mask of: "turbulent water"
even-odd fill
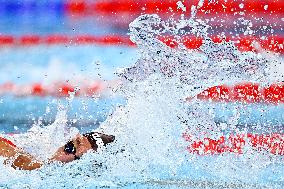
[[[91,188],[97,187],[154,188],[166,187],[171,188],[282,188],[284,184],[283,158],[256,151],[247,147],[245,153],[240,155],[232,154],[225,154],[213,156],[200,156],[188,153],[186,149],[188,143],[181,137],[185,131],[198,138],[206,137],[217,138],[225,132],[239,133],[247,130],[237,130],[238,111],[231,119],[232,121],[228,123],[225,131],[214,122],[214,113],[204,107],[203,103],[194,97],[206,88],[222,84],[232,84],[244,81],[258,82],[264,85],[277,81],[281,78],[272,68],[281,64],[281,60],[274,55],[263,53],[239,52],[232,42],[213,43],[207,35],[208,26],[200,20],[186,19],[162,21],[157,15],[144,15],[139,17],[130,24],[130,38],[138,46],[140,58],[133,66],[121,70],[117,73],[123,82],[114,92],[125,97],[127,101],[126,105],[117,107],[98,130],[116,135],[116,142],[108,146],[103,150],[96,153],[85,154],[82,159],[65,165],[53,163],[38,170],[29,172],[16,170],[3,166],[0,175],[0,187],[9,188]],[[53,139],[56,145],[63,144],[76,131],[67,127],[65,109],[59,109],[58,117],[55,123],[45,128],[34,128],[30,132],[19,137],[25,146],[36,139],[30,135],[37,136],[39,145],[26,150],[32,152],[47,140]],[[204,44],[197,50],[188,50],[179,41],[183,35],[203,36]],[[163,35],[172,35],[179,44],[178,48],[170,48],[157,39]],[[191,102],[185,102],[185,97],[192,97]],[[49,146],[51,152],[55,150],[55,146]],[[39,153],[38,156],[45,157],[45,153]],[[43,130],[47,135],[40,135]],[[50,135],[55,132],[56,136]]]

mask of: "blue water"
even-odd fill
[[[36,83],[50,83],[60,81],[70,81],[74,83],[80,82],[83,78],[89,81],[104,80],[113,80],[117,79],[115,73],[117,68],[129,65],[137,59],[137,54],[135,49],[126,47],[119,47],[111,46],[107,47],[99,46],[78,46],[74,47],[56,46],[47,47],[43,46],[37,46],[38,47],[0,49],[0,64],[1,66],[0,83],[12,82],[18,85],[22,85]],[[35,122],[41,118],[44,122],[49,123],[55,119],[57,103],[57,99],[50,97],[17,97],[13,95],[1,96],[0,111],[1,118],[0,124],[1,132],[15,132],[26,131]],[[89,130],[95,124],[102,122],[118,103],[122,101],[119,96],[106,96],[95,98],[75,98],[71,103],[71,107],[68,114],[70,119],[76,119],[81,120],[81,125],[88,126]],[[61,98],[60,101],[67,101],[65,98]],[[77,125],[80,129],[80,125],[78,121]],[[50,112],[46,113],[48,107]],[[18,130],[13,129],[15,125]]]
[[[119,34],[126,35],[127,31],[127,26],[122,28],[114,26],[109,23],[105,24],[105,16],[103,15],[79,16],[66,13],[65,5],[69,2],[66,0],[54,0],[50,1],[42,0],[21,0],[23,1],[15,0],[0,0],[0,34],[20,36],[21,35],[29,35],[33,34],[40,35],[59,34],[64,35],[82,35],[86,34],[93,35],[104,35]],[[108,16],[112,19],[116,19],[116,17]]]
[[[108,80],[115,79],[115,72],[117,68],[127,66],[131,64],[137,60],[138,54],[134,48],[125,47],[84,45],[82,46],[70,46],[58,45],[56,46],[40,46],[20,48],[2,48],[0,51],[1,56],[0,57],[1,70],[0,81],[1,83],[9,81],[17,83],[40,82],[49,79],[68,79],[72,80],[81,75],[88,77],[91,79],[99,79]],[[54,66],[55,70],[49,70],[49,66]],[[66,73],[66,70],[70,71],[72,73]]]

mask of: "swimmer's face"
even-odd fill
[[[55,154],[51,159],[52,160],[64,162],[66,163],[72,161],[81,157],[82,155],[90,150],[92,150],[96,151],[97,149],[92,148],[92,146],[87,137],[79,134],[77,136],[70,141],[64,146],[60,147]],[[114,136],[110,135],[106,135],[101,133],[99,133],[99,136],[102,140],[104,144],[110,143],[114,141]],[[68,148],[68,150],[66,150],[66,145]]]

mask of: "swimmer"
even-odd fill
[[[59,162],[67,163],[79,159],[82,155],[90,150],[97,151],[99,147],[104,146],[109,143],[113,142],[116,138],[112,135],[108,135],[101,133],[95,132],[91,132],[82,135],[78,134],[71,140],[57,150],[55,154],[47,162],[61,161]],[[19,148],[10,141],[4,138],[0,138],[0,156],[7,158],[3,163],[10,165],[16,169],[29,170],[33,170],[41,167],[44,163],[31,155],[25,152]]]

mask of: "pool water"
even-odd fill
[[[1,175],[0,186],[4,188],[90,188],[98,187],[118,188],[283,188],[283,158],[270,160],[258,153],[242,157],[235,154],[231,155],[207,157],[190,157],[188,161],[180,163],[178,168],[171,168],[172,164],[150,165],[146,163],[137,163],[138,167],[134,175],[135,166],[129,159],[120,165],[108,175],[98,167],[94,166],[93,159],[100,159],[106,157],[97,157],[97,154],[88,154],[79,161],[66,165],[49,165],[39,170],[30,172],[12,170],[4,166]],[[42,47],[23,49],[3,49],[1,58],[3,74],[1,76],[1,81],[6,82],[8,77],[11,82],[22,84],[37,82],[51,82],[57,80],[75,80],[79,78],[100,79],[110,80],[118,77],[114,73],[118,67],[130,66],[137,61],[139,54],[133,48],[101,47],[69,47],[62,53],[57,53],[63,47]],[[13,95],[1,96],[1,131],[4,135],[10,133],[19,134],[24,133],[34,125],[39,125],[44,128],[55,121],[58,111],[58,103],[68,104],[68,100],[65,96],[59,99],[52,97],[18,97]],[[204,108],[215,112],[215,122],[227,122],[233,115],[237,108],[240,113],[238,128],[251,128],[247,125],[259,125],[250,130],[260,132],[283,132],[283,105],[249,104],[245,105],[237,103],[229,104],[204,102]],[[76,97],[69,103],[67,127],[77,127],[82,133],[98,128],[117,107],[129,103],[122,98],[121,94],[95,98]],[[131,104],[142,110],[133,114],[142,118],[135,117],[128,121],[133,124],[148,124],[153,126],[151,133],[160,131],[155,130],[153,123],[148,123],[151,118],[158,118],[164,114],[153,114],[153,111],[159,111],[157,104],[149,109],[152,115],[149,117],[143,113],[145,104],[141,98],[136,99],[142,104]],[[114,159],[118,158],[123,161],[122,157],[109,154],[108,158]],[[263,165],[253,167],[254,160]],[[93,65],[95,61],[100,61],[99,68]],[[119,173],[125,165],[127,172]],[[142,128],[141,135],[150,128]],[[149,168],[144,167],[142,172],[139,167],[143,164]],[[228,166],[230,161],[234,162],[232,166]],[[34,142],[26,139],[25,143]],[[263,161],[267,161],[271,163],[263,164]],[[164,162],[173,160],[160,160]],[[124,142],[129,144],[129,140]],[[152,149],[161,147],[156,146]]]
[[[36,83],[51,84],[59,82],[70,83],[80,89],[80,85],[94,81],[114,81],[114,85],[98,95],[89,97],[77,97],[73,92],[66,96],[44,96],[20,95],[21,91],[13,91],[0,97],[0,127],[1,135],[12,140],[19,146],[31,153],[37,150],[42,150],[44,155],[57,149],[56,145],[64,143],[74,131],[86,132],[94,130],[116,135],[116,141],[97,153],[90,152],[83,155],[81,159],[67,164],[50,163],[37,170],[29,171],[16,170],[3,164],[4,159],[0,157],[0,188],[211,188],[284,188],[284,157],[245,144],[243,153],[224,153],[212,155],[199,155],[186,151],[189,144],[183,137],[184,132],[194,136],[196,140],[206,137],[214,139],[231,134],[260,133],[283,133],[284,105],[270,104],[216,103],[194,99],[185,103],[185,97],[196,95],[209,87],[228,83],[233,85],[240,82],[249,81],[266,85],[284,80],[279,68],[279,75],[272,73],[283,65],[283,57],[273,54],[238,51],[232,43],[226,42],[215,44],[207,36],[208,25],[201,20],[193,18],[173,20],[162,20],[158,15],[141,15],[129,25],[129,36],[138,48],[119,46],[67,45],[16,47],[12,46],[0,49],[0,83],[12,83],[23,87]],[[206,42],[199,50],[187,50],[179,42],[179,36],[192,34],[204,37]],[[160,42],[156,37],[169,34],[176,37],[179,46],[173,49]],[[48,34],[50,30],[39,25],[35,30],[41,34]],[[85,33],[108,32],[92,28],[81,32]],[[62,32],[66,31],[73,32],[62,23],[57,30]],[[30,32],[27,27],[20,34],[13,30],[15,36]],[[12,30],[7,27],[3,34]],[[227,126],[220,129],[220,123]]]

